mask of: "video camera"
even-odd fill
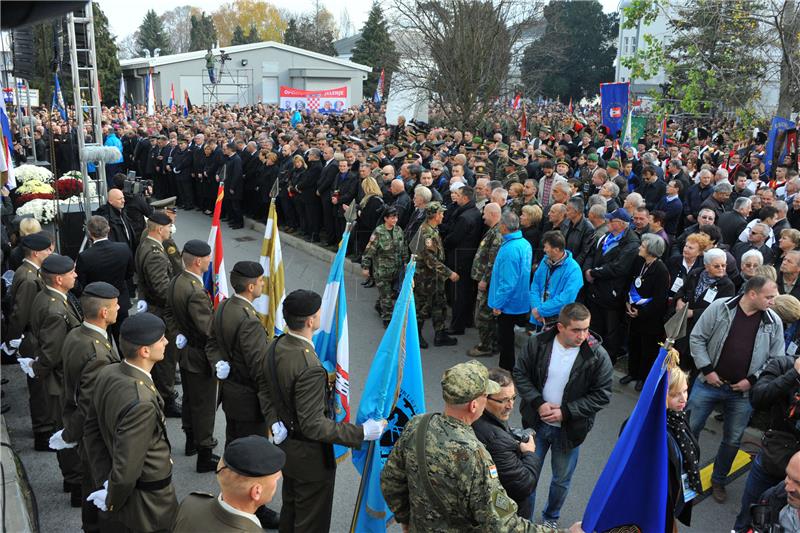
[[[220,49],[220,59],[222,62],[226,61],[231,60],[231,58],[230,54],[226,53],[224,50]]]
[[[137,195],[141,194],[145,196],[149,196],[149,190],[152,190],[153,182],[154,181],[135,176],[135,172],[129,171],[127,176],[123,184],[123,195]]]

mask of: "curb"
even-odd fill
[[[11,446],[11,442],[4,417],[0,417],[0,438],[2,446],[0,453],[0,460],[3,472],[3,506],[2,513],[6,530],[23,533],[39,532],[36,517],[36,510],[34,496],[26,475],[23,464]]]
[[[335,257],[336,253],[328,249],[295,236],[280,230],[280,235],[281,243],[289,246],[327,263],[331,264]],[[259,221],[244,216],[244,226],[248,228],[256,231],[263,235],[265,231],[265,224]],[[345,258],[344,267],[345,272],[359,276],[361,272],[360,264],[354,262],[349,259]]]

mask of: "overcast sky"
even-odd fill
[[[134,32],[138,27],[147,11],[152,8],[159,15],[179,5],[189,4],[209,13],[213,11],[221,4],[220,0],[194,0],[174,2],[165,2],[161,0],[98,0],[109,20],[112,32],[119,40]],[[353,27],[357,33],[366,20],[370,8],[373,0],[322,0],[321,2],[334,16],[338,24],[341,22],[342,14],[346,9]],[[313,12],[313,0],[273,0],[270,2],[280,9],[300,14]],[[607,13],[616,10],[619,0],[599,0]]]

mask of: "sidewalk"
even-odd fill
[[[2,449],[0,453],[0,460],[2,467],[3,494],[0,500],[4,506],[0,511],[2,515],[2,531],[21,533],[35,533],[39,531],[38,522],[36,517],[34,496],[29,483],[23,466],[19,458],[13,450],[4,417],[0,417],[0,445]]]

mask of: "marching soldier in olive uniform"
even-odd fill
[[[445,408],[443,414],[433,413],[415,416],[406,426],[390,454],[381,475],[381,489],[389,507],[404,530],[419,531],[542,533],[558,531],[547,527],[535,525],[517,515],[517,505],[507,494],[499,480],[495,464],[488,452],[474,434],[471,424],[483,414],[488,395],[500,392],[500,386],[489,378],[487,368],[477,361],[468,361],[446,370],[441,381]]]
[[[362,272],[368,279],[371,273],[379,293],[378,304],[384,327],[387,327],[391,319],[394,302],[395,293],[393,285],[404,264],[408,261],[408,250],[404,240],[403,229],[397,225],[398,217],[396,208],[388,205],[383,212],[384,224],[377,226],[370,238],[361,259]]]
[[[163,402],[154,385],[151,375],[152,368],[163,359],[168,341],[165,336],[166,327],[163,321],[153,314],[142,312],[128,318],[120,328],[120,348],[124,361],[107,365],[99,371],[95,382],[91,407],[84,430],[84,441],[91,464],[93,479],[97,481],[96,490],[87,498],[102,511],[108,511],[107,519],[133,531],[140,532],[166,531],[172,523],[177,507],[177,501],[172,481],[172,465],[163,409]]]
[[[283,451],[269,441],[265,436],[251,435],[234,440],[225,450],[217,472],[217,478],[221,491],[218,497],[202,492],[192,492],[181,503],[172,529],[172,533],[195,533],[200,531],[258,533],[264,532],[255,513],[256,509],[270,502],[274,496],[286,457]]]
[[[270,425],[274,440],[288,456],[283,471],[282,505],[279,530],[283,533],[300,532],[327,532],[330,528],[336,466],[333,444],[351,447],[360,446],[363,440],[378,440],[387,422],[368,419],[363,426],[335,422],[329,399],[332,392],[328,375],[315,352],[311,334],[320,327],[320,296],[313,291],[296,290],[284,298],[283,313],[288,331],[274,340],[264,361],[260,390],[266,397],[264,416]]]
[[[490,228],[485,234],[479,246],[473,262],[471,273],[472,279],[478,282],[478,296],[477,300],[475,322],[479,335],[479,343],[466,353],[471,357],[485,357],[490,356],[497,351],[496,319],[488,305],[488,289],[495,257],[503,241],[499,229],[499,223],[501,216],[501,211],[497,204],[492,203],[485,205],[483,219]]]
[[[138,310],[150,312],[163,320],[167,303],[167,290],[174,273],[163,244],[170,236],[171,220],[163,211],[155,211],[147,221],[147,236],[140,241],[135,256],[135,262],[140,302]],[[174,388],[175,378],[176,348],[169,344],[164,360],[154,367],[153,378],[155,385],[165,404],[165,415],[171,417],[181,417],[181,410]]]
[[[449,279],[454,282],[459,280],[459,275],[444,264],[444,247],[437,228],[442,222],[446,208],[438,202],[431,202],[426,208],[426,220],[420,227],[418,235],[412,242],[412,252],[418,253],[414,288],[414,292],[417,315],[420,347],[427,348],[428,344],[422,334],[425,319],[432,318],[435,333],[434,346],[451,346],[457,344],[457,339],[446,334],[445,320],[447,307],[445,293],[445,281]]]
[[[250,435],[267,435],[267,426],[264,414],[266,398],[259,390],[263,365],[269,343],[265,330],[252,304],[263,292],[263,268],[258,262],[242,261],[235,264],[229,278],[235,294],[221,303],[215,312],[206,346],[206,353],[210,362],[214,362],[217,378],[221,380],[220,384],[222,408],[226,418],[226,447],[238,438]],[[278,528],[279,514],[265,506],[255,512],[263,526],[268,529]]]
[[[42,262],[41,273],[47,287],[37,294],[31,305],[31,332],[39,349],[38,356],[29,367],[36,376],[43,380],[51,419],[55,421],[57,428],[62,428],[63,394],[63,363],[61,355],[61,348],[69,331],[79,326],[83,317],[77,300],[69,291],[73,288],[77,278],[74,261],[68,257],[52,253]],[[80,461],[76,450],[72,449],[57,450],[59,466],[64,477],[65,488],[69,487],[72,494],[72,504],[78,508],[81,504],[76,499],[80,492],[81,475],[80,470]]]
[[[212,453],[217,443],[213,436],[216,402],[216,380],[214,374],[214,366],[207,357],[205,349],[213,314],[213,306],[203,282],[202,275],[208,268],[211,258],[211,248],[205,241],[191,240],[185,244],[183,252],[184,270],[170,282],[167,295],[168,304],[166,316],[171,331],[175,331],[184,396],[183,407],[183,428],[186,435],[186,455],[198,454],[196,469],[198,473],[214,471],[220,458]]]
[[[9,339],[22,339],[18,349],[20,363],[32,362],[33,358],[39,356],[39,350],[35,343],[35,339],[30,330],[31,324],[31,304],[39,292],[46,286],[40,272],[41,263],[52,252],[52,243],[49,235],[45,231],[23,236],[21,243],[25,256],[22,265],[16,269],[10,291],[12,306],[9,323]],[[47,442],[55,429],[55,421],[51,419],[47,404],[47,397],[43,380],[38,377],[32,377],[28,371],[27,381],[32,428],[34,435],[34,450],[39,451],[51,451]]]
[[[164,211],[171,220],[170,232],[170,236],[164,240],[163,245],[165,251],[170,261],[173,270],[173,274],[176,275],[183,271],[184,265],[182,260],[181,253],[173,237],[174,233],[175,223],[177,215],[177,210],[175,206],[171,205],[166,207]]]
[[[98,484],[92,479],[87,452],[82,443],[85,422],[91,406],[94,383],[100,370],[109,364],[119,362],[120,358],[107,329],[117,321],[119,291],[107,282],[92,282],[85,287],[81,296],[81,307],[84,314],[84,320],[81,326],[71,330],[64,340],[61,352],[64,367],[63,424],[64,429],[54,434],[49,445],[56,450],[77,447],[81,468],[81,483],[78,491],[73,492],[72,496],[82,508],[83,531],[95,531],[99,529],[97,508],[86,500]]]

